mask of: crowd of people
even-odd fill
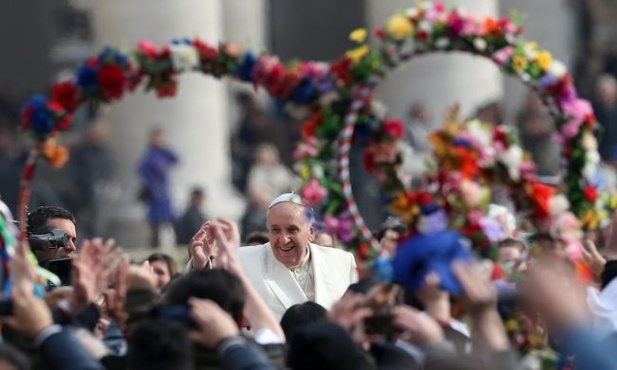
[[[28,242],[17,243],[7,271],[10,278],[2,300],[12,305],[3,315],[0,365],[7,369],[263,369],[522,369],[539,369],[549,362],[533,351],[521,351],[520,337],[512,334],[507,310],[521,310],[558,356],[550,363],[560,369],[617,369],[612,353],[617,323],[614,311],[617,246],[617,215],[598,246],[588,239],[588,261],[594,272],[594,281],[587,284],[576,278],[572,266],[552,255],[532,255],[511,214],[505,223],[510,226],[508,236],[497,245],[497,258],[493,266],[482,260],[454,260],[449,268],[462,288],[458,296],[443,289],[438,271],[428,271],[420,288],[413,291],[408,285],[379,281],[349,252],[316,244],[313,220],[298,194],[285,193],[270,201],[266,209],[265,236],[253,234],[250,241],[242,241],[237,223],[221,218],[205,221],[189,241],[189,261],[184,270],[177,270],[176,260],[157,252],[142,261],[131,260],[114,241],[95,238],[76,244],[76,217],[61,207],[42,206],[28,216]],[[388,218],[379,231],[380,254],[394,256],[398,239],[406,233],[405,225]],[[57,273],[61,280],[41,285],[41,274],[28,255],[33,251],[42,267]],[[498,271],[521,274],[520,282],[506,290]],[[7,245],[12,222],[4,205],[2,217],[6,218],[3,244]]]

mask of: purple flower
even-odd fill
[[[446,214],[442,209],[425,216],[423,216],[419,219],[417,227],[419,232],[423,234],[434,234],[446,230],[448,225],[448,220]]]
[[[496,220],[485,217],[481,219],[479,223],[483,231],[487,238],[492,242],[497,242],[504,239],[506,235],[505,234],[499,222]]]
[[[336,86],[334,78],[330,75],[329,74],[325,74],[322,76],[318,77],[314,79],[314,86],[318,93],[320,94],[324,94],[335,90]]]

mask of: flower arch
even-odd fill
[[[79,105],[86,103],[110,103],[141,87],[154,91],[160,98],[173,97],[178,89],[177,76],[182,72],[197,71],[216,78],[230,77],[264,89],[272,96],[302,109],[308,116],[302,127],[303,136],[295,151],[296,169],[302,180],[300,194],[317,212],[320,223],[347,245],[357,247],[361,256],[377,249],[378,244],[359,213],[352,192],[349,169],[349,150],[353,139],[365,143],[365,166],[378,177],[389,198],[392,210],[410,223],[420,222],[419,212],[411,214],[423,200],[397,174],[400,157],[396,150],[396,142],[404,137],[404,128],[400,121],[385,117],[375,106],[372,98],[373,90],[397,66],[425,53],[457,51],[469,53],[493,60],[504,72],[517,77],[539,94],[554,118],[563,150],[564,171],[563,186],[570,208],[585,228],[595,228],[605,216],[605,204],[597,194],[593,179],[599,158],[594,137],[596,122],[589,104],[577,98],[571,77],[562,63],[553,59],[550,53],[522,39],[523,29],[515,19],[478,16],[459,8],[447,8],[441,3],[422,2],[416,6],[390,17],[383,28],[375,30],[376,42],[374,47],[368,46],[366,30],[355,30],[350,37],[359,45],[331,64],[301,61],[285,65],[276,57],[266,54],[258,56],[231,43],[209,44],[197,38],[178,39],[160,48],[148,42],[139,42],[135,49],[126,51],[108,47],[82,64],[76,71],[72,79],[56,84],[48,97],[37,95],[24,103],[22,128],[38,139],[24,170],[20,199],[20,220],[24,237],[25,213],[37,157],[42,155],[53,165],[61,165],[67,158],[66,150],[54,143],[54,136],[70,127],[72,114]],[[558,194],[553,190],[549,192],[539,184],[533,170],[513,184],[531,184],[525,194],[533,200],[534,190],[545,204]],[[523,154],[517,150],[511,153],[520,164],[524,162]],[[547,214],[534,213],[541,220],[547,219]]]
[[[388,126],[388,120],[382,119],[377,133],[373,133],[365,153],[365,165],[377,174],[390,199],[390,209],[412,227],[412,231],[418,232],[436,222],[436,217],[442,217],[444,226],[453,228],[472,238],[476,250],[482,251],[487,243],[486,228],[481,225],[489,206],[475,207],[475,220],[461,219],[454,215],[464,209],[453,207],[456,202],[469,208],[461,198],[472,189],[490,193],[490,187],[498,184],[505,186],[519,209],[534,225],[537,231],[544,232],[554,239],[560,240],[571,259],[580,262],[582,247],[580,243],[581,230],[595,229],[608,220],[608,213],[616,201],[598,193],[597,176],[600,159],[595,138],[597,123],[589,102],[578,98],[571,76],[564,65],[535,43],[523,39],[523,29],[517,19],[478,16],[458,7],[448,8],[439,2],[422,2],[417,6],[391,16],[383,27],[375,30],[377,41],[372,50],[366,41],[366,31],[355,30],[350,37],[360,45],[349,52],[337,64],[351,63],[354,74],[362,76],[353,87],[350,107],[344,116],[339,136],[338,168],[345,205],[361,234],[376,250],[377,244],[357,211],[349,180],[349,150],[353,138],[360,136],[357,132],[375,127],[371,119],[375,115],[369,103],[374,89],[394,69],[420,55],[438,52],[463,52],[490,59],[504,72],[517,78],[537,93],[552,116],[556,129],[556,138],[562,146],[562,178],[556,187],[544,185],[535,171],[535,166],[513,138],[513,134],[508,128],[490,127],[477,123],[461,125],[453,116],[441,131],[433,135],[432,140],[437,159],[436,170],[429,174],[419,191],[411,189],[396,173],[399,161],[393,141],[399,138]],[[446,213],[441,216],[432,215],[437,209]],[[486,141],[478,142],[477,135],[485,135]],[[483,156],[488,149],[492,152],[489,160]],[[453,171],[460,178],[452,183]]]

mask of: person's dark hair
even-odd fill
[[[381,241],[385,234],[388,230],[392,230],[401,234],[405,234],[407,231],[407,227],[398,220],[393,218],[389,218],[381,225],[379,229],[376,233],[377,240]]]
[[[169,255],[162,253],[152,253],[146,260],[151,263],[157,261],[161,261],[165,263],[168,269],[170,277],[172,278],[178,274],[177,266],[175,260]]]
[[[288,343],[291,343],[293,337],[298,330],[299,329],[313,322],[321,320],[325,318],[327,314],[327,310],[320,305],[314,302],[309,301],[304,303],[294,305],[288,308],[281,319],[280,324],[285,334]]]
[[[28,221],[27,230],[28,234],[34,234],[38,233],[43,232],[48,228],[47,225],[48,220],[56,218],[69,220],[74,223],[76,222],[73,214],[69,211],[61,207],[53,206],[41,206],[33,212],[28,214]]]
[[[152,319],[148,319],[137,325],[129,339],[127,358],[128,369],[135,370],[187,370],[192,369],[193,363],[193,347],[188,335],[187,329],[179,323]]]
[[[316,369],[325,370],[354,370],[363,369],[363,359],[359,350],[345,329],[336,324],[324,320],[309,324],[299,329],[294,336],[294,340],[290,344],[287,360],[289,367],[293,370],[312,370]]]
[[[232,316],[236,322],[240,324],[243,316],[243,310],[245,302],[245,293],[241,281],[234,275],[226,270],[218,269],[211,270],[194,270],[185,275],[179,277],[169,284],[164,300],[166,304],[179,305],[187,305],[190,297],[192,297],[211,300],[218,304],[221,308]]]
[[[269,242],[269,237],[267,232],[261,231],[255,231],[248,234],[244,243],[244,245],[250,246],[255,245],[260,245]]]

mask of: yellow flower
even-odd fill
[[[528,63],[527,59],[523,56],[519,55],[513,57],[512,62],[512,67],[514,71],[518,72],[527,68]]]
[[[353,41],[358,43],[362,43],[366,40],[367,34],[367,30],[363,28],[359,28],[350,33],[349,38]]]
[[[413,36],[413,27],[409,19],[402,15],[398,14],[390,17],[387,22],[386,28],[389,35],[396,39],[401,39]]]
[[[538,65],[539,68],[543,71],[547,71],[550,67],[552,63],[552,55],[547,51],[541,51],[537,53],[536,57],[536,61]]]
[[[368,54],[370,50],[369,46],[365,44],[354,49],[346,52],[346,56],[351,59],[354,63],[356,63],[361,59]]]
[[[598,228],[600,222],[600,218],[598,214],[592,210],[591,209],[586,211],[581,220],[584,227],[588,229],[594,230]]]
[[[302,180],[307,181],[310,179],[311,174],[311,170],[309,166],[304,163],[300,165],[300,167],[298,172]]]
[[[536,50],[538,49],[538,45],[537,42],[533,41],[532,41],[525,43],[525,47],[530,49],[531,50]]]

